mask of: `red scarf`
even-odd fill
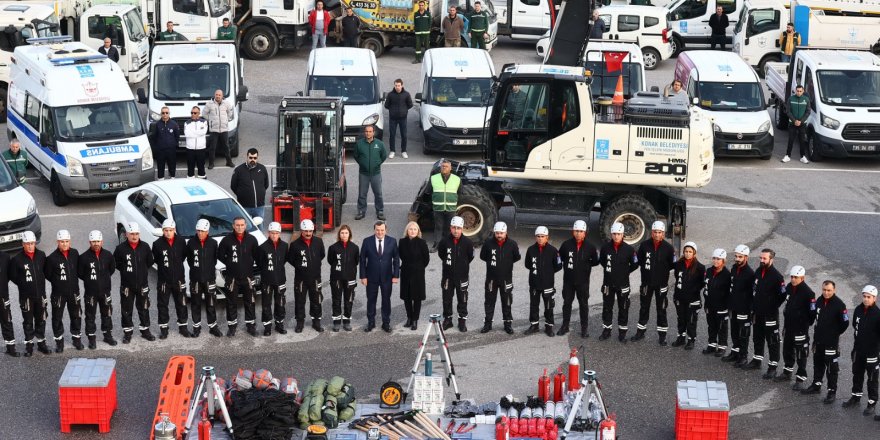
[[[243,241],[244,234],[236,234],[236,239],[239,241],[240,245]]]
[[[30,259],[32,260],[34,259],[35,251],[34,252],[30,252],[24,251],[25,255]]]
[[[130,242],[128,242],[130,246],[133,250],[137,250],[136,249],[138,245],[139,241],[135,243]]]
[[[173,245],[175,238],[173,235],[170,239],[167,239],[169,246],[173,246]]]
[[[620,244],[623,242],[619,243],[613,242],[613,245],[615,252],[619,250]]]
[[[496,240],[497,243],[499,248],[503,246],[506,241],[506,239],[502,240]]]
[[[686,269],[690,269],[694,261],[693,259],[689,260],[685,259],[684,261],[686,268]]]
[[[67,251],[61,250],[61,252],[65,259],[67,259],[68,258],[69,250]]]
[[[653,242],[655,251],[657,251],[659,248],[661,241],[654,240]]]
[[[584,241],[585,240],[576,240],[576,245],[577,251],[579,251]]]

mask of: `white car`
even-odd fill
[[[141,240],[150,245],[162,235],[161,224],[167,217],[175,221],[177,233],[181,238],[189,239],[195,236],[195,225],[198,220],[204,218],[210,221],[211,228],[208,234],[218,242],[225,236],[232,232],[232,223],[235,217],[245,217],[248,232],[254,236],[261,245],[267,238],[257,227],[264,221],[259,217],[252,219],[233,196],[217,185],[204,179],[186,178],[149,182],[138,187],[125,190],[117,194],[114,212],[114,221],[119,242],[125,241],[124,225],[129,222],[137,222],[141,231]],[[221,274],[225,267],[222,263],[217,262],[217,286],[221,292],[225,283]]]
[[[39,243],[41,236],[41,222],[34,198],[19,182],[6,162],[0,159],[0,199],[0,206],[4,206],[0,213],[0,251],[21,251],[21,241],[24,231],[33,231]]]

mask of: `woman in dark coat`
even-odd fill
[[[352,240],[352,231],[348,225],[340,225],[337,236],[338,241],[330,246],[327,256],[327,260],[330,267],[330,280],[332,299],[332,309],[333,331],[338,332],[341,323],[344,331],[351,331],[351,317],[354,294],[357,283],[357,273],[359,261],[359,248]]]
[[[425,271],[430,259],[427,243],[422,237],[420,229],[417,223],[411,221],[406,228],[404,238],[400,239],[398,246],[401,263],[400,296],[404,303],[407,315],[406,327],[416,330],[422,301],[426,299],[425,286]]]

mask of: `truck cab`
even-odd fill
[[[217,30],[222,24],[223,17],[232,19],[233,11],[230,0],[92,0],[87,3],[81,3],[77,0],[58,0],[55,2],[62,5],[68,4],[70,8],[86,8],[92,5],[129,5],[137,8],[143,22],[143,29],[153,37],[159,32],[164,31],[168,21],[173,22],[176,30],[191,41],[200,40],[209,40],[216,37]]]
[[[240,144],[239,127],[242,104],[248,97],[248,90],[243,81],[243,63],[238,54],[235,43],[231,41],[206,41],[202,42],[157,42],[152,49],[149,85],[147,90],[137,89],[139,102],[148,104],[149,112],[147,124],[159,120],[162,107],[169,107],[170,117],[180,124],[182,134],[183,123],[190,118],[190,110],[195,106],[202,107],[213,98],[216,90],[223,90],[224,98],[233,106],[234,118],[228,123],[229,133],[228,144],[231,156],[238,157]],[[184,148],[184,140],[181,136],[180,145]]]
[[[705,48],[710,46],[711,30],[709,26],[709,20],[711,15],[715,14],[718,6],[722,7],[724,14],[728,16],[729,24],[726,30],[726,36],[727,44],[731,44],[734,30],[737,25],[744,0],[678,0],[666,7],[669,11],[668,20],[673,33],[672,43],[673,47],[673,53],[676,55],[686,48]]]
[[[105,38],[111,38],[112,44],[117,47],[120,55],[119,65],[131,84],[137,84],[147,78],[149,71],[149,53],[150,49],[149,38],[144,29],[140,12],[136,7],[124,5],[107,5],[94,6],[85,11],[77,21],[76,39],[93,48],[101,47]]]

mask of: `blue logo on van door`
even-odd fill
[[[79,73],[80,78],[91,78],[95,76],[91,66],[86,65],[84,66],[76,66],[77,69]]]
[[[609,159],[610,142],[606,139],[596,139],[596,159],[602,159],[606,160]]]
[[[687,33],[688,31],[688,26],[686,21],[683,20],[679,22],[680,33]]]
[[[84,149],[80,151],[81,157],[85,158],[111,154],[134,153],[139,152],[139,147],[136,145],[117,145],[113,146],[109,146],[90,148]]]

